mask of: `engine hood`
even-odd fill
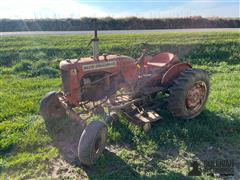
[[[113,55],[108,55],[106,56],[99,56],[99,60],[95,60],[91,57],[76,59],[67,59],[60,62],[60,69],[62,70],[66,70],[66,71],[70,69],[77,68],[77,69],[80,68],[84,71],[88,71],[101,69],[110,68],[117,66],[121,60],[121,64],[129,63],[129,61],[132,62],[136,61],[132,58],[127,56]]]

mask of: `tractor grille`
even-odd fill
[[[62,83],[62,87],[65,94],[71,93],[70,92],[70,82],[68,76],[68,71],[66,71],[62,70],[61,73]]]

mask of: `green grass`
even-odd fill
[[[233,63],[238,63],[239,59],[239,45],[240,40],[239,33],[235,32],[227,33],[220,32],[218,33],[168,33],[142,34],[134,34],[120,35],[116,34],[112,35],[100,35],[101,53],[107,53],[126,54],[130,56],[137,57],[140,55],[142,47],[138,44],[146,41],[151,43],[151,53],[158,52],[161,50],[165,50],[178,51],[181,55],[183,52],[180,46],[185,46],[189,49],[195,46],[199,47],[201,50],[191,54],[191,58],[188,60],[204,59],[209,62],[218,61],[225,61]],[[26,59],[35,62],[42,59],[47,60],[54,60],[59,61],[65,58],[76,58],[83,56],[91,55],[91,48],[87,47],[91,36],[87,35],[78,36],[74,35],[68,35],[64,36],[43,36],[21,37],[8,37],[0,38],[0,65],[7,66],[11,66],[19,62],[19,60]],[[194,63],[201,62],[202,61],[197,61]]]
[[[59,150],[52,144],[52,140],[47,131],[43,120],[38,114],[40,101],[44,94],[53,90],[60,90],[61,82],[56,71],[60,60],[67,57],[74,58],[91,54],[91,48],[87,49],[86,45],[91,36],[43,36],[21,37],[8,37],[0,38],[0,131],[0,180],[9,177],[15,179],[22,179],[54,176],[60,178],[119,179],[148,179],[152,178],[159,179],[187,179],[186,175],[189,170],[190,164],[193,159],[198,159],[202,161],[206,159],[240,159],[240,57],[240,37],[240,33],[158,33],[160,34],[130,35],[100,35],[102,51],[130,55],[136,58],[140,53],[141,46],[137,43],[147,41],[151,43],[151,54],[164,49],[177,50],[187,51],[181,54],[182,59],[193,63],[194,67],[208,70],[211,76],[211,93],[205,109],[201,115],[190,121],[182,121],[173,117],[163,109],[161,113],[163,120],[154,124],[150,133],[143,132],[140,128],[128,122],[125,117],[121,116],[120,121],[114,124],[109,130],[109,140],[107,149],[104,154],[93,168],[86,168],[65,162]],[[205,173],[203,179],[207,178]]]

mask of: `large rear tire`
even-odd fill
[[[170,95],[168,99],[168,109],[173,115],[173,116],[185,119],[191,119],[197,116],[201,113],[208,98],[210,86],[209,77],[207,72],[203,70],[197,69],[187,69],[187,70],[181,73],[179,77],[174,80],[173,83],[169,89]]]
[[[81,163],[85,165],[89,166],[93,165],[100,156],[104,150],[106,145],[107,137],[107,127],[105,123],[101,121],[92,121],[84,130],[80,138],[79,144],[78,147],[78,156]]]

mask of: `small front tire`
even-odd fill
[[[92,121],[84,130],[80,138],[80,139],[78,147],[78,156],[81,163],[85,165],[89,166],[93,165],[100,156],[104,150],[106,145],[107,139],[107,126],[104,122],[100,121]]]
[[[62,119],[66,116],[66,111],[60,102],[57,96],[57,92],[53,91],[48,93],[47,93],[43,99],[42,100],[40,104],[40,114],[43,118],[45,121],[50,122],[56,121]]]

